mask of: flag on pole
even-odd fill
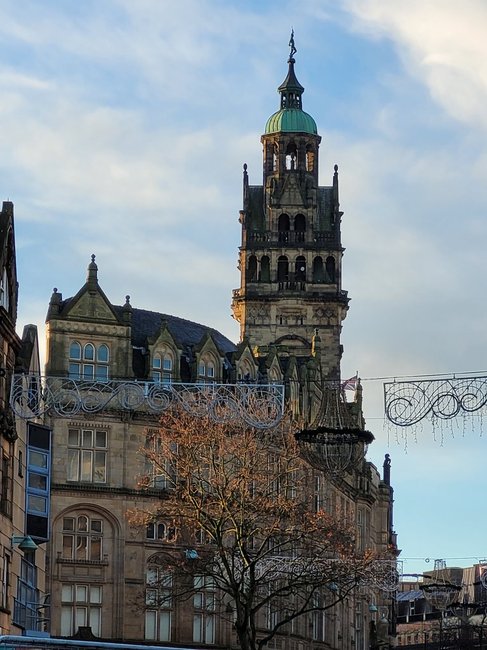
[[[359,380],[358,375],[358,371],[355,376],[352,377],[341,382],[341,389],[344,390],[356,390],[358,383]]]

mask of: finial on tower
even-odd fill
[[[294,55],[297,51],[296,46],[295,48],[294,34],[294,30],[292,29],[289,43],[290,51],[288,62],[294,62]]]

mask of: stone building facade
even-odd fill
[[[348,309],[348,297],[341,284],[342,254],[337,167],[330,186],[319,186],[318,174],[319,137],[314,119],[302,110],[302,87],[296,79],[292,54],[286,79],[280,87],[280,108],[268,121],[263,136],[263,185],[251,185],[244,166],[242,232],[239,260],[242,284],[233,292],[233,314],[240,324],[241,338],[237,345],[215,330],[178,317],[133,307],[127,295],[124,305],[114,305],[102,289],[94,255],[89,265],[85,284],[69,299],[55,288],[48,307],[46,372],[52,396],[58,391],[57,408],[45,410],[45,425],[52,429],[51,522],[49,550],[49,590],[51,594],[51,635],[68,638],[87,630],[99,639],[203,646],[235,647],[236,639],[228,616],[203,605],[205,587],[188,603],[139,608],[161,544],[173,544],[170,529],[163,523],[142,529],[129,526],[128,511],[158,502],[165,490],[140,451],[159,419],[148,406],[164,398],[154,388],[180,384],[284,385],[286,403],[308,436],[329,426],[335,431],[344,427],[364,434],[354,452],[354,463],[337,472],[328,465],[329,457],[314,458],[310,491],[316,511],[324,507],[347,513],[356,523],[357,548],[394,560],[397,550],[392,525],[392,490],[387,462],[383,477],[365,457],[365,444],[374,438],[365,431],[359,382],[353,401],[347,402],[340,384],[341,326]],[[372,585],[360,589],[318,620],[304,619],[294,632],[276,637],[274,646],[283,650],[339,649],[345,650],[388,647],[390,628],[378,635],[374,603],[380,602],[392,621],[391,600]],[[140,488],[140,477],[151,475],[149,488]]]
[[[45,582],[45,544],[47,537],[49,478],[49,431],[34,420],[28,421],[16,417],[10,406],[10,386],[14,373],[24,372],[32,378],[41,377],[36,326],[25,326],[22,337],[16,333],[18,294],[16,263],[13,203],[5,200],[0,213],[0,585],[0,634],[13,634],[25,631],[40,632],[44,630],[47,616]]]

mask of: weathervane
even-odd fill
[[[291,48],[289,57],[289,61],[293,60],[294,55],[297,51],[294,40],[294,30],[292,29],[289,43],[289,47]]]

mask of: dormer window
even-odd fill
[[[169,383],[173,380],[174,364],[173,355],[167,351],[155,353],[152,360],[152,380],[157,383]]]
[[[77,380],[107,381],[109,376],[109,347],[105,344],[101,344],[97,346],[90,342],[86,343],[82,345],[79,341],[72,341],[70,345],[69,354],[69,378]]]
[[[198,365],[198,377],[197,379],[199,383],[213,383],[215,379],[215,366],[214,362],[210,359],[204,358],[206,359],[201,359]]]

